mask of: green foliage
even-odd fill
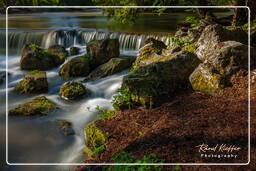
[[[108,110],[100,109],[99,105],[98,107],[97,105],[96,110],[99,114],[98,117],[99,120],[103,120],[107,119],[107,120],[111,119],[115,116],[116,112],[115,110]]]
[[[133,157],[128,153],[123,150],[121,150],[116,154],[112,156],[112,157],[115,163],[139,163],[137,164],[146,163],[163,163],[164,161],[160,159],[153,153],[143,157],[137,160],[133,159]],[[152,170],[157,171],[161,171],[163,170],[160,166],[156,165],[117,165],[113,166],[109,166],[104,168],[104,170],[109,171],[135,171],[133,170],[143,171]]]
[[[93,152],[93,156],[95,156],[105,151],[106,148],[104,144],[102,145],[101,145],[98,147],[94,148],[92,152]]]
[[[119,92],[117,93],[119,94],[114,96],[112,101],[113,107],[117,110],[121,110],[125,108],[129,108],[130,109],[132,105],[132,96],[130,92],[126,89],[122,88],[119,88],[117,92]]]
[[[168,39],[168,47],[174,47],[179,46],[183,47],[189,45],[190,43],[190,42],[175,38],[176,37],[172,37]]]
[[[200,18],[195,16],[189,16],[185,18],[185,21],[189,22],[190,24],[191,22],[191,27],[195,27],[199,26],[199,24]]]

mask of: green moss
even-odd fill
[[[85,149],[84,147],[84,152],[86,152],[89,157],[93,157],[91,156],[96,155],[104,151],[105,150],[105,146],[107,139],[106,135],[99,129],[96,126],[94,122],[90,122],[84,129],[84,130],[86,137],[85,141],[86,147]]]
[[[62,97],[72,100],[76,99],[85,95],[86,93],[86,88],[82,83],[73,81],[72,82],[68,82],[63,84],[60,89],[60,92],[59,92]]]
[[[45,115],[54,110],[58,108],[57,107],[54,103],[49,100],[44,96],[40,96],[35,98],[30,101],[20,105],[16,108],[9,111],[9,115],[21,115],[25,116],[40,115]]]
[[[101,107],[97,106],[96,108],[98,115],[99,113],[98,118],[100,120],[106,120],[107,118],[107,120],[111,119],[115,116],[116,112],[115,110],[104,110],[99,108]]]

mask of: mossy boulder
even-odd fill
[[[80,50],[78,47],[71,47],[70,50],[70,54],[71,56],[76,55],[78,55]]]
[[[68,121],[64,120],[56,120],[56,123],[59,128],[63,133],[63,134],[67,136],[72,135],[76,134],[75,133],[75,132],[72,127],[72,123]]]
[[[92,41],[88,43],[86,49],[89,56],[90,57],[91,65],[92,68],[95,68],[100,65],[105,63],[114,57],[118,57],[120,53],[119,50],[119,43],[118,39],[114,39],[106,38],[108,39],[98,40]]]
[[[41,71],[35,70],[26,74],[22,81],[19,82],[15,87],[15,91],[17,91],[23,93],[43,93],[48,91],[48,84],[47,80],[46,73],[45,71]]]
[[[229,85],[228,82],[225,77],[221,74],[209,63],[205,62],[205,63],[200,64],[189,77],[192,87],[195,91],[199,91],[204,93],[206,94],[215,95],[219,95],[222,93],[223,89]]]
[[[134,62],[136,58],[134,57],[125,57],[121,58],[112,58],[106,63],[101,65],[91,72],[88,77],[90,79],[95,79],[104,77],[115,74],[116,73],[120,72],[130,67],[131,67],[132,63]]]
[[[62,63],[63,63],[63,62],[66,58],[68,56],[68,52],[66,50],[64,46],[60,45],[54,45],[52,46],[51,46],[46,50],[49,54],[59,57],[58,59],[61,60],[58,62]]]
[[[20,65],[21,69],[26,70],[37,70],[35,69],[42,70],[48,70],[53,68],[63,63],[64,62],[66,57],[59,46],[57,47],[51,47],[48,49],[43,49],[38,46],[34,44],[28,44],[24,46],[21,53],[20,61]]]
[[[73,81],[71,82],[67,82],[62,85],[60,89],[60,93],[59,91],[60,96],[64,98],[65,99],[72,100],[80,98],[84,96],[85,94],[86,96],[86,88],[81,82],[77,82]]]
[[[105,149],[105,145],[107,140],[107,136],[96,126],[95,122],[91,122],[84,128],[85,140],[85,145],[84,151],[88,156],[89,158]]]
[[[197,54],[199,59],[203,61],[207,60],[209,57],[215,55],[217,50],[220,48],[222,42],[229,41],[234,41],[239,42],[243,44],[247,44],[248,42],[248,37],[247,33],[243,30],[239,28],[233,28],[228,29],[224,27],[217,24],[213,25],[210,25],[205,28],[200,37],[197,43],[197,47],[196,54]]]
[[[69,78],[76,77],[80,77],[87,76],[89,73],[91,69],[90,64],[90,60],[88,56],[87,55],[83,55],[83,56],[76,57],[72,59],[66,63],[62,66],[59,72],[59,75],[67,79]]]
[[[134,63],[133,67],[136,68],[150,64],[158,61],[162,61],[170,59],[168,55],[167,57],[163,55],[162,54],[163,50],[167,48],[167,47],[162,41],[156,40],[152,38],[150,38],[145,41],[146,44],[140,49],[138,53],[138,57],[137,57],[135,62]]]
[[[167,96],[171,96],[176,93],[179,89],[189,86],[189,76],[199,64],[200,60],[196,56],[196,55],[190,52],[186,51],[182,51],[175,55],[172,59],[161,62],[157,62],[141,67],[124,77],[122,83],[122,88],[126,89],[131,95],[133,101],[139,103],[145,107],[149,108],[161,105],[165,101]]]
[[[46,115],[55,110],[58,108],[53,102],[49,100],[44,96],[38,96],[40,97],[36,97],[30,101],[23,104],[17,105],[19,106],[13,109],[9,110],[9,115],[27,116],[42,115]]]
[[[232,41],[226,41],[224,42],[220,42],[215,50],[215,52],[208,56],[206,61],[203,64],[199,65],[197,69],[191,74],[190,79],[191,84],[194,90],[202,92],[208,94],[213,95],[217,95],[221,94],[223,89],[231,85],[229,82],[231,76],[241,69],[248,69],[248,46],[238,42]],[[256,50],[250,47],[251,49],[251,59],[256,59]],[[252,69],[255,65],[255,60],[251,60]]]

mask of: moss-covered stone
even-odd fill
[[[70,50],[70,54],[71,56],[76,55],[80,54],[79,53],[79,48],[77,47],[71,47]]]
[[[101,148],[105,146],[107,140],[107,136],[99,129],[96,127],[95,122],[91,122],[84,128],[85,138],[85,143],[86,147],[84,148],[84,152],[87,153],[88,156],[91,157],[95,154],[95,150],[97,153],[97,149]]]
[[[68,53],[65,48],[64,46],[60,45],[54,45],[52,46],[51,46],[47,49],[45,51],[54,56],[55,56],[59,57],[55,59],[59,60],[55,62],[59,63],[63,63],[68,55]]]
[[[60,92],[59,92],[62,98],[63,97],[65,99],[72,100],[80,98],[84,96],[85,94],[86,96],[86,88],[81,82],[77,82],[73,81],[71,82],[67,82],[62,85],[60,89]]]
[[[144,66],[158,61],[164,61],[169,59],[173,56],[166,56],[162,55],[163,50],[167,48],[167,47],[163,42],[156,40],[152,38],[150,38],[146,42],[145,41],[146,45],[142,47],[139,51],[138,56],[136,59],[136,61],[134,63],[133,68]]]
[[[122,87],[128,91],[132,96],[132,100],[141,104],[145,107],[149,108],[161,105],[166,99],[165,98],[170,95],[175,94],[177,90],[181,89],[181,88],[189,86],[189,76],[199,64],[200,60],[196,56],[196,55],[190,52],[185,51],[181,51],[174,56],[169,60],[161,62],[156,62],[146,66],[140,67],[135,71],[129,74],[123,78]]]
[[[136,58],[134,57],[124,57],[122,58],[114,58],[110,59],[107,63],[101,65],[90,73],[88,77],[90,79],[95,79],[104,77],[115,74],[116,73],[120,72],[130,67],[131,67],[132,63],[134,62]]]
[[[108,39],[98,40],[92,41],[88,43],[86,49],[91,61],[91,66],[93,69],[99,66],[100,65],[105,63],[114,57],[118,57],[120,53],[119,50],[119,40],[117,39],[112,39],[106,38]]]
[[[18,83],[15,87],[15,91],[17,91],[23,93],[40,93],[47,92],[48,90],[48,84],[47,80],[46,73],[45,71],[41,71],[36,70],[29,72],[24,78],[24,79]]]
[[[51,69],[61,64],[65,61],[65,57],[67,57],[56,47],[52,47],[48,49],[43,49],[38,46],[34,44],[28,44],[24,46],[21,53],[20,64],[21,69],[28,70],[37,70],[35,69],[42,70],[46,70]]]
[[[229,86],[228,85],[226,78],[217,71],[211,64],[207,63],[201,63],[190,76],[190,79],[189,77],[192,86],[195,91],[199,91],[207,94],[214,95],[220,95],[225,87]]]
[[[72,59],[66,63],[62,66],[59,72],[59,75],[67,79],[69,78],[76,77],[80,77],[87,76],[89,73],[91,69],[90,64],[90,60],[88,55],[84,55],[82,56],[76,57]]]
[[[14,115],[27,116],[42,115],[46,115],[51,112],[58,108],[54,103],[49,100],[44,96],[38,96],[40,97],[36,97],[30,101],[23,104],[17,105],[19,106],[13,109],[9,110],[9,115]]]

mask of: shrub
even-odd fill
[[[132,106],[132,96],[130,92],[127,89],[121,88],[117,90],[118,94],[119,95],[115,95],[113,98],[112,102],[114,109],[119,110],[121,110],[129,108],[129,110]]]

